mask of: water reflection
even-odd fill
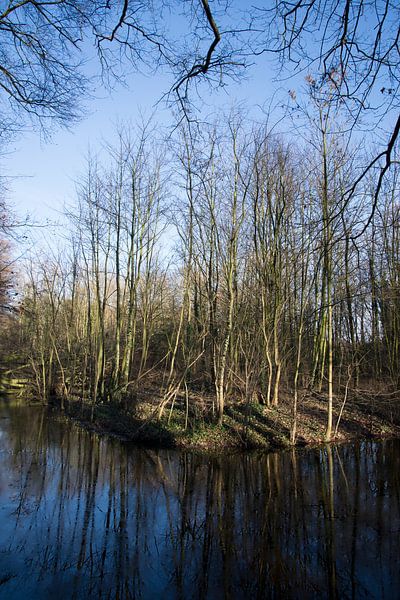
[[[192,454],[139,450],[92,435],[49,417],[38,408],[2,406],[0,417],[0,598],[200,598],[399,598],[400,466],[400,442],[366,443],[306,451],[263,455],[247,454],[209,459]]]

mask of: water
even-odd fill
[[[370,442],[317,449],[264,454],[245,454],[212,458],[174,451],[142,450],[91,434],[64,423],[39,408],[0,404],[0,599],[127,598],[155,599],[360,598],[400,598],[399,540],[400,536],[400,441]]]

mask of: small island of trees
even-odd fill
[[[400,305],[400,215],[397,149],[400,121],[398,116],[374,147],[366,147],[360,124],[365,117],[382,124],[382,111],[389,119],[398,104],[398,39],[382,37],[400,10],[384,2],[386,13],[376,12],[379,28],[368,50],[360,45],[366,22],[356,10],[362,3],[338,2],[326,22],[316,4],[279,2],[273,10],[257,13],[270,37],[252,46],[234,46],[241,27],[232,38],[217,25],[231,14],[202,0],[194,11],[192,38],[197,41],[194,52],[183,57],[168,37],[155,30],[124,1],[115,13],[94,3],[40,2],[9,3],[0,20],[7,32],[0,77],[3,96],[13,109],[5,114],[3,131],[12,131],[16,115],[28,113],[36,122],[70,122],[77,118],[81,80],[74,53],[90,30],[103,69],[114,74],[117,57],[169,67],[175,78],[168,97],[175,97],[179,119],[174,131],[163,142],[151,122],[136,128],[121,126],[117,139],[96,155],[88,157],[75,194],[65,211],[61,249],[35,252],[20,262],[18,284],[13,256],[19,233],[4,199],[1,205],[0,288],[1,320],[1,385],[22,388],[22,394],[46,404],[58,404],[73,417],[137,440],[186,445],[208,427],[208,434],[242,446],[263,446],[346,439],[354,435],[399,433]],[[323,26],[317,76],[307,75],[305,102],[289,90],[285,132],[271,125],[270,115],[257,124],[237,110],[206,123],[192,118],[190,88],[217,72],[235,76],[234,66],[245,68],[248,57],[271,51],[285,60],[314,66],[313,46],[298,47],[298,41]],[[10,58],[10,47],[32,62],[30,74]],[[199,55],[206,31],[211,37],[207,52]],[[379,111],[372,106],[382,77]],[[270,34],[273,26],[285,33],[284,38]],[[247,35],[259,31],[252,20]],[[47,32],[42,41],[37,37],[39,29]],[[18,287],[18,302],[11,299]],[[50,60],[50,48],[58,60]]]

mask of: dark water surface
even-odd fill
[[[101,438],[59,421],[41,409],[1,403],[0,410],[0,598],[5,599],[122,598],[164,599],[231,598],[400,598],[400,445],[399,441],[369,442],[312,450],[206,458],[183,452],[139,450],[117,441]]]

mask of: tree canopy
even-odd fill
[[[13,114],[21,109],[40,119],[51,118],[64,122],[79,116],[78,97],[87,93],[90,82],[84,63],[97,52],[104,75],[122,75],[121,63],[128,61],[137,69],[163,67],[169,69],[174,78],[171,88],[183,102],[188,96],[190,84],[204,78],[220,85],[230,76],[236,77],[258,54],[275,54],[286,74],[307,70],[320,84],[328,80],[335,90],[336,98],[343,103],[356,123],[366,110],[381,115],[399,108],[399,36],[400,8],[397,3],[387,0],[300,0],[296,2],[264,0],[248,5],[224,0],[168,1],[160,2],[121,0],[112,3],[99,0],[13,0],[1,3],[0,81],[3,121],[10,110]]]

